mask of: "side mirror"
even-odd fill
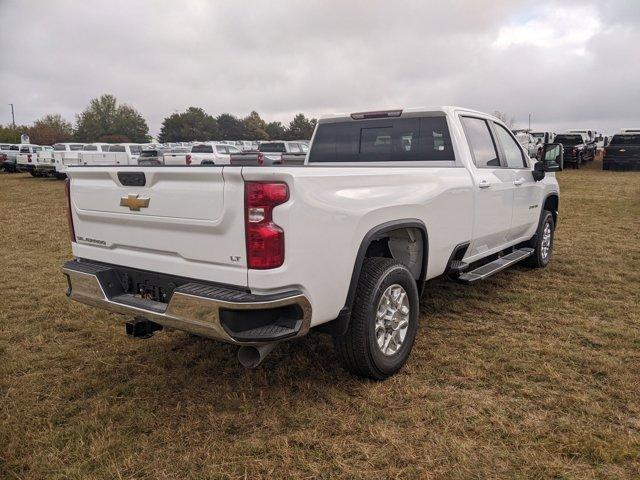
[[[535,182],[540,181],[545,178],[546,173],[544,169],[544,166],[542,161],[538,161],[534,164],[534,168],[532,172],[533,178]]]
[[[562,144],[556,143],[550,143],[544,145],[541,152],[541,161],[542,167],[545,172],[554,172],[563,170],[563,161],[564,157]]]

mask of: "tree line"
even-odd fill
[[[151,139],[147,123],[143,116],[130,105],[119,103],[113,95],[106,94],[91,100],[87,108],[77,115],[74,124],[66,120],[59,114],[49,114],[37,120],[31,125],[0,125],[0,143],[20,143],[20,134],[27,133],[34,144],[49,145],[56,143],[75,141],[85,143],[99,142],[118,143],[126,142],[139,143],[148,143]],[[301,112],[287,125],[277,122],[265,122],[255,110],[242,119],[225,112],[215,117],[197,107],[188,107],[185,112],[171,114],[163,120],[158,140],[162,143],[169,142],[185,142],[197,140],[287,140],[310,139],[317,119],[309,119]]]

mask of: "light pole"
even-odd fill
[[[14,130],[15,128],[15,123],[14,108],[14,104],[12,103],[10,103],[12,116],[12,124]]]
[[[529,112],[528,119],[528,128],[530,134],[531,131],[531,115]]]

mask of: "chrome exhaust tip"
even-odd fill
[[[241,346],[238,352],[238,360],[243,367],[247,368],[256,368],[274,348],[277,343],[270,343],[259,346]]]

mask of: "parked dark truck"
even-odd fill
[[[613,136],[609,144],[603,151],[603,170],[623,169],[636,170],[640,170],[640,133],[628,133],[624,134],[617,134]]]
[[[597,147],[595,141],[588,139],[585,134],[575,133],[569,133],[565,134],[560,134],[555,137],[554,143],[562,144],[564,148],[564,163],[575,166],[575,168],[579,168],[585,162],[593,160],[595,157]]]

